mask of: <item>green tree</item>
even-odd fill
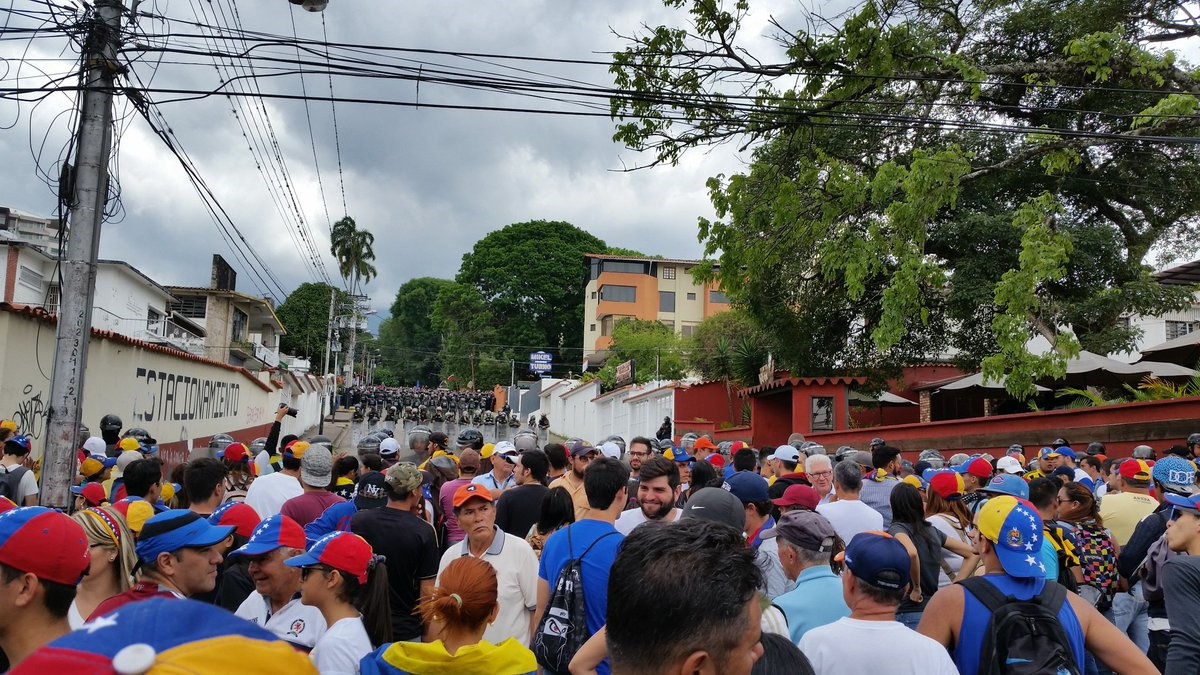
[[[740,418],[736,413],[735,388],[757,385],[759,369],[766,363],[771,343],[758,327],[753,317],[744,309],[732,308],[709,317],[697,325],[690,340],[686,361],[690,369],[708,381],[721,381],[724,385],[729,411],[729,421],[736,424]]]
[[[437,357],[441,346],[441,336],[433,327],[431,312],[441,290],[453,285],[453,281],[428,277],[407,280],[398,290],[391,308],[391,317],[380,325],[380,344],[390,374],[399,382],[409,385],[419,382],[425,385],[437,383],[440,373],[440,364]]]
[[[332,290],[336,308],[349,307],[347,293],[322,283],[303,283],[292,292],[276,310],[277,315],[287,332],[281,339],[280,345],[282,352],[309,359],[315,369],[320,368],[325,353],[331,295]]]
[[[464,256],[456,281],[476,289],[495,320],[495,333],[503,344],[517,346],[494,353],[494,357],[504,360],[513,359],[522,363],[528,360],[528,353],[540,349],[551,353],[556,369],[561,368],[563,372],[578,360],[576,350],[564,355],[560,348],[578,349],[583,340],[583,320],[584,292],[587,281],[584,254],[608,251],[603,241],[567,222],[537,220],[509,225],[486,235]]]
[[[494,317],[483,297],[474,286],[452,283],[441,288],[432,306],[431,325],[441,341],[439,356],[442,380],[448,381],[452,378],[462,386],[480,389],[489,388],[495,384],[509,381],[511,362],[496,353],[497,332]]]
[[[780,347],[781,363],[803,373],[820,374],[845,369],[879,373],[957,347],[965,364],[981,364],[989,374],[1007,373],[1010,392],[1027,396],[1036,378],[1058,375],[1081,346],[1107,351],[1128,347],[1137,336],[1119,320],[1125,313],[1156,314],[1185,304],[1192,289],[1163,287],[1152,280],[1145,258],[1156,247],[1178,256],[1195,253],[1200,236],[1200,155],[1192,144],[1200,127],[1200,77],[1169,50],[1200,33],[1191,21],[1178,21],[1178,3],[1103,0],[958,3],[951,0],[866,0],[839,17],[804,16],[794,26],[771,22],[785,58],[775,61],[748,51],[741,31],[750,9],[748,0],[728,5],[710,0],[664,0],[687,14],[686,27],[660,26],[629,37],[629,47],[614,57],[616,85],[639,93],[612,100],[617,140],[671,164],[689,148],[739,140],[755,150],[747,172],[709,179],[709,191],[719,220],[700,222],[700,238],[718,266],[706,271],[771,334],[790,336]],[[1024,346],[1033,335],[1045,335],[1057,348],[1044,357],[1030,355]]]
[[[633,360],[635,384],[653,381],[657,375],[659,380],[673,380],[683,378],[687,371],[684,355],[686,347],[683,341],[672,329],[657,321],[646,321],[630,318],[622,318],[614,324],[609,356],[604,366],[594,375],[608,388],[614,387],[616,366],[626,361]]]
[[[366,284],[377,275],[377,270],[372,264],[375,259],[373,248],[374,236],[367,230],[358,228],[353,218],[346,216],[333,224],[331,232],[331,251],[338,263],[339,272],[343,279],[347,281],[351,294],[358,294],[360,282]],[[354,363],[357,338],[357,326],[358,320],[357,303],[353,303],[352,320],[354,326],[351,330],[347,355],[347,363]]]

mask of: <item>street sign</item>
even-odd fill
[[[552,362],[552,355],[543,351],[538,351],[530,354],[530,370],[542,377],[549,377],[551,372]]]

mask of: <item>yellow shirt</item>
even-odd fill
[[[589,513],[590,509],[584,488],[584,480],[576,478],[573,472],[568,470],[563,476],[553,481],[549,484],[549,488],[562,487],[570,493],[574,505],[575,515],[575,519],[577,522]]]
[[[1153,512],[1159,505],[1156,499],[1148,495],[1128,492],[1106,494],[1101,502],[1099,511],[1105,527],[1111,531],[1118,544],[1123,547],[1127,544],[1137,524],[1146,516]]]

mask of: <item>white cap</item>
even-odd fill
[[[379,445],[379,453],[381,457],[390,458],[395,457],[399,451],[400,445],[398,441],[394,438],[389,437],[382,440]]]
[[[798,463],[800,460],[800,451],[791,445],[782,445],[777,447],[769,458],[789,462]]]
[[[599,448],[600,452],[606,457],[619,460],[621,457],[621,448],[615,443],[610,441],[601,444]]]
[[[1022,474],[1025,470],[1015,456],[1005,456],[996,460],[996,466],[997,470],[1003,472],[1011,474]]]
[[[107,446],[104,440],[100,437],[92,436],[85,440],[81,448],[90,456],[101,458],[106,457],[106,450]]]

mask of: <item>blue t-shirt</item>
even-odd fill
[[[569,560],[576,559],[595,542],[603,537],[587,554],[582,560],[581,568],[588,632],[593,634],[606,624],[608,578],[610,570],[624,537],[610,523],[584,519],[556,532],[545,542],[539,564],[538,576],[547,583],[552,593],[562,570]],[[609,661],[605,659],[597,669],[598,674],[603,675],[610,673]]]
[[[775,598],[774,603],[784,614],[792,642],[798,643],[805,633],[814,628],[830,624],[851,614],[845,602],[840,577],[834,573],[828,565],[822,565],[803,570],[797,578],[795,588],[791,591]]]
[[[964,600],[963,620],[960,626],[959,639],[951,654],[960,673],[975,673],[979,671],[980,652],[991,615],[983,604],[967,590],[963,588]],[[1027,600],[1039,595],[1047,582],[1041,578],[1016,578],[1005,575],[985,575],[984,579],[993,584],[1003,594],[1022,600]],[[1064,600],[1058,616],[1067,637],[1074,661],[1080,672],[1084,672],[1084,635],[1077,617],[1068,600]]]
[[[1041,558],[1046,570],[1045,579],[1051,582],[1057,582],[1058,578],[1058,567],[1057,552],[1053,543],[1048,537],[1043,537],[1043,542],[1041,550]]]

